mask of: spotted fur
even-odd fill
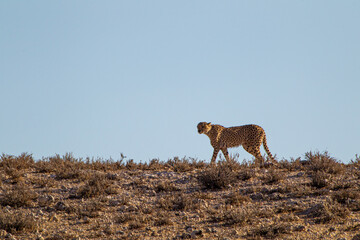
[[[218,153],[221,149],[227,161],[229,158],[228,148],[237,147],[242,145],[245,150],[249,153],[253,155],[263,166],[264,160],[260,152],[260,147],[262,144],[266,152],[272,161],[275,162],[273,157],[268,148],[266,138],[265,132],[263,128],[257,125],[253,125],[253,124],[227,128],[220,125],[216,125],[209,123],[205,122],[201,122],[197,125],[198,133],[207,135],[210,139],[211,144],[214,149],[213,155],[211,160],[211,164],[215,163]]]

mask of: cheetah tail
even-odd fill
[[[263,146],[266,152],[274,164],[276,162],[269,149],[267,145],[266,136],[267,135],[264,135],[263,140]]]

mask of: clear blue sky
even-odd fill
[[[336,1],[326,0],[320,1],[137,1],[0,1],[0,153],[17,155],[23,152],[32,153],[35,158],[71,152],[77,157],[98,157],[118,159],[121,153],[137,161],[147,161],[153,158],[164,160],[176,156],[187,156],[209,161],[213,152],[207,137],[196,132],[197,122],[204,121],[230,126],[252,123],[261,125],[267,133],[268,147],[278,158],[303,157],[306,151],[326,150],[341,161],[347,162],[360,152],[360,0]],[[240,159],[253,159],[242,147],[231,151],[240,153]]]

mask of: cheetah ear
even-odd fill
[[[211,122],[208,122],[207,125],[211,125]]]

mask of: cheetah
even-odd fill
[[[210,139],[211,145],[213,146],[214,150],[211,162],[212,166],[214,164],[220,149],[222,151],[227,161],[229,161],[229,157],[228,148],[237,147],[242,145],[245,150],[256,158],[260,163],[262,167],[264,164],[264,160],[260,152],[260,147],[262,143],[265,150],[273,163],[275,163],[274,158],[270,152],[267,145],[265,132],[263,128],[259,126],[254,124],[232,127],[227,128],[220,125],[217,125],[205,122],[201,122],[197,125],[198,133],[207,135]]]

